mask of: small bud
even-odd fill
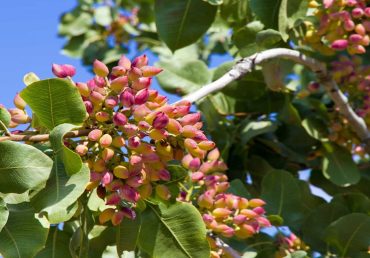
[[[183,126],[188,125],[193,125],[199,121],[201,117],[200,113],[198,111],[197,113],[189,114],[184,116],[183,118],[179,119],[179,121]]]
[[[207,158],[207,159],[211,161],[216,160],[218,160],[220,157],[220,153],[218,149],[219,148],[216,148],[214,149],[208,153]]]
[[[110,183],[112,182],[113,178],[113,176],[111,172],[106,171],[106,173],[105,171],[102,175],[101,182],[103,186],[105,186]]]
[[[247,219],[247,217],[243,215],[239,215],[241,214],[238,215],[233,218],[233,220],[234,224],[239,225],[244,223]]]
[[[102,62],[96,59],[95,60],[93,64],[93,70],[96,75],[100,77],[105,77],[109,74],[109,70],[107,66]]]
[[[159,178],[164,181],[169,181],[171,177],[170,173],[169,171],[165,169],[161,169],[159,172]]]
[[[259,199],[252,199],[250,200],[249,201],[249,207],[250,207],[254,208],[262,206],[266,204],[263,200]]]
[[[128,79],[132,82],[134,82],[138,80],[142,75],[142,73],[140,69],[136,67],[132,67],[130,71],[128,73]]]
[[[119,225],[122,221],[124,217],[124,213],[120,211],[118,211],[114,213],[111,219],[112,224],[115,226]]]
[[[108,107],[106,108],[112,109],[118,105],[118,98],[115,96],[111,96],[107,98],[106,98],[104,102],[105,107]]]
[[[118,205],[120,203],[121,199],[119,195],[117,195],[119,194],[115,192],[107,196],[106,197],[106,204],[109,205]]]
[[[66,64],[62,65],[54,64],[52,66],[52,71],[55,76],[59,78],[73,77],[75,75],[76,71],[74,67],[70,65]]]
[[[166,127],[169,133],[176,135],[176,136],[180,134],[182,130],[182,126],[181,125],[177,120],[170,118],[168,123],[167,127]]]
[[[202,149],[202,150],[206,150],[207,151],[211,150],[215,148],[215,143],[212,141],[204,140],[206,141],[201,141],[198,145],[198,147]]]
[[[124,185],[124,186],[120,188],[119,193],[122,198],[127,201],[132,202],[137,202],[139,198],[140,197],[138,192],[133,188],[127,185]]]
[[[92,91],[90,95],[90,100],[95,104],[99,104],[103,102],[104,100],[104,96],[98,92],[96,91]]]

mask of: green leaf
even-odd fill
[[[194,61],[178,61],[173,60],[169,61],[161,61],[156,64],[165,70],[157,76],[158,81],[162,88],[167,91],[183,95],[197,90],[203,86],[211,82],[211,74],[208,69],[207,65],[203,62],[198,60]]]
[[[246,187],[244,183],[239,179],[235,179],[230,182],[230,187],[228,190],[228,192],[232,193],[235,195],[246,198],[251,198],[251,196]]]
[[[263,30],[263,25],[261,22],[257,21],[252,21],[254,22],[249,23],[244,27],[235,32],[232,37],[233,41],[238,49],[239,49],[241,55],[244,57],[251,55],[259,51],[259,47],[256,42],[256,37],[259,32]]]
[[[247,21],[249,11],[248,8],[248,1],[232,0],[225,0],[222,2],[224,2],[221,6],[221,15],[223,19],[229,22],[241,22],[241,23],[245,22],[246,19]]]
[[[116,227],[111,227],[95,226],[90,234],[98,227],[103,228],[98,235],[94,235],[89,241],[89,258],[101,258],[105,256],[102,256],[107,247],[115,244],[116,237]],[[115,256],[112,257],[117,257],[117,252],[118,251],[114,250]]]
[[[67,13],[62,16],[61,22],[59,26],[59,33],[60,35],[71,36],[76,36],[81,35],[88,31],[89,28],[93,22],[93,18],[92,15],[86,12],[82,12],[78,9],[76,9],[71,12]]]
[[[101,6],[97,8],[96,8],[94,12],[94,18],[97,24],[101,25],[102,26],[107,26],[111,24],[112,20],[111,8],[108,6]]]
[[[24,84],[27,86],[28,86],[33,83],[40,80],[40,79],[35,73],[31,72],[24,75],[23,80]]]
[[[325,177],[335,184],[342,186],[347,186],[358,183],[361,176],[359,171],[356,165],[353,160],[350,152],[346,149],[340,146],[334,144],[328,143],[323,144],[324,149],[323,154],[323,173]]]
[[[241,134],[241,144],[245,144],[255,137],[262,134],[270,133],[274,132],[277,128],[277,125],[273,123],[270,121],[251,121],[242,129]]]
[[[213,22],[217,11],[217,7],[209,4],[201,0],[155,0],[155,18],[158,31],[160,37],[172,51],[176,50],[194,43],[206,32]]]
[[[278,215],[284,219],[284,223],[289,226],[297,227],[297,222],[301,219],[302,215],[301,206],[301,195],[299,186],[296,179],[288,172],[281,170],[275,170],[268,173],[264,178],[262,182],[262,188],[261,197],[266,203],[266,210],[268,214],[273,214]]]
[[[119,256],[125,251],[135,251],[138,241],[139,234],[141,229],[141,214],[137,212],[137,216],[133,221],[132,219],[124,218],[119,226],[117,226],[116,235],[116,240],[117,252]]]
[[[31,200],[32,205],[42,214],[45,213],[50,223],[59,223],[67,220],[73,216],[76,208],[74,204],[84,191],[87,183],[89,182],[89,170],[84,164],[79,172],[69,177],[66,173],[64,166],[60,158],[56,157],[55,156],[54,161],[53,169],[44,189],[37,193]]]
[[[259,31],[256,36],[256,44],[260,47],[265,49],[268,48],[272,47],[282,40],[282,36],[281,33],[275,30],[271,29],[266,29],[268,30]]]
[[[0,233],[2,229],[5,225],[8,219],[9,213],[9,211],[6,205],[6,204],[2,198],[0,198]]]
[[[315,250],[322,251],[326,251],[326,245],[323,238],[324,234],[324,229],[331,223],[349,212],[347,208],[341,204],[337,203],[332,203],[328,204],[323,204],[313,210],[312,211],[303,222],[302,229],[303,240],[310,246]]]
[[[2,122],[6,128],[7,127],[8,127],[11,121],[11,116],[10,114],[7,110],[7,109],[0,106],[0,122]],[[3,126],[0,126],[0,131],[6,129],[1,127]]]
[[[309,135],[314,138],[321,141],[327,141],[329,132],[327,127],[323,120],[320,119],[312,116],[310,117],[308,117],[302,121],[302,125],[306,130]]]
[[[8,141],[0,142],[0,192],[5,193],[22,193],[30,189],[32,189],[46,182],[50,174],[52,167],[52,160],[46,155],[37,149],[29,145]]]
[[[48,238],[44,249],[38,253],[35,257],[36,258],[72,258],[72,257],[69,251],[69,247],[70,235],[65,232],[61,231],[56,227],[52,227],[49,232]]]
[[[68,175],[70,176],[80,171],[82,167],[82,161],[80,156],[76,153],[70,149],[65,146],[63,139],[66,133],[67,133],[77,126],[70,124],[61,124],[54,128],[50,133],[50,142],[55,154],[60,157],[64,164],[65,169]]]
[[[282,36],[285,41],[289,38],[288,34],[290,29],[294,27],[293,26],[296,20],[303,17],[306,17],[306,14],[308,7],[307,1],[303,0],[281,0],[280,9],[279,8],[278,19],[278,27],[280,32]]]
[[[0,253],[6,258],[27,258],[32,257],[43,248],[47,239],[48,231],[48,225],[43,225],[39,220],[35,218],[35,212],[32,207],[30,207],[29,203],[21,203],[23,204],[12,205],[8,205],[9,211],[9,217],[7,222],[0,234]]]
[[[345,206],[349,209],[350,212],[355,213],[361,213],[370,214],[370,201],[368,197],[362,193],[358,192],[358,193],[351,192],[349,193],[343,193],[335,195],[331,201],[331,203],[339,203]]]
[[[327,242],[331,245],[335,247],[340,253],[342,257],[354,257],[354,254],[361,252],[367,252],[370,245],[370,239],[369,235],[370,229],[370,219],[369,215],[358,213],[353,213],[342,217],[330,224],[328,228],[325,230],[324,237]]]
[[[190,204],[179,202],[175,204],[167,207],[161,204],[158,206],[154,206],[148,203],[148,207],[142,214],[142,225],[139,237],[139,244],[141,248],[151,256],[156,257],[166,257],[187,258],[210,257],[210,249],[206,237],[206,230],[200,214],[196,208]]]
[[[39,81],[33,83],[20,92],[21,97],[25,100],[32,110],[37,116],[41,124],[48,128],[50,130],[60,124],[67,123],[78,125],[82,124],[85,119],[86,114],[86,110],[77,88],[69,81],[65,79],[49,79],[45,80]]]
[[[250,7],[252,11],[257,17],[265,26],[267,28],[277,29],[278,27],[278,17],[280,5],[281,0],[250,0]]]

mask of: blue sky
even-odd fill
[[[26,0],[3,1],[1,8],[0,25],[0,49],[1,53],[0,70],[0,76],[1,80],[0,85],[0,102],[8,107],[13,107],[12,100],[14,95],[24,87],[22,80],[24,75],[29,72],[34,72],[42,78],[47,78],[52,77],[51,68],[51,63],[69,63],[75,65],[78,71],[77,78],[81,80],[89,78],[89,74],[86,69],[80,65],[80,61],[68,58],[60,54],[60,50],[65,40],[57,37],[58,20],[62,12],[69,10],[75,6],[75,0],[69,0],[60,1],[40,0],[32,1]]]

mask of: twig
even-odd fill
[[[48,141],[49,139],[49,134],[29,135],[15,134],[13,134],[9,136],[0,137],[0,142],[9,140],[12,141],[20,141],[37,142],[41,142]],[[63,137],[66,138],[74,138],[83,136],[87,136],[91,129],[80,129],[82,130],[77,130],[66,133],[67,134]]]
[[[290,60],[303,65],[307,67],[315,73],[319,81],[324,87],[327,93],[339,109],[339,111],[349,122],[353,130],[361,140],[365,147],[367,153],[370,153],[370,134],[364,120],[356,114],[348,102],[348,99],[338,87],[336,83],[328,72],[325,64],[315,59],[308,57],[297,51],[283,48],[275,48],[258,53],[246,58],[241,59],[230,71],[217,80],[205,86],[194,92],[183,97],[181,100],[186,100],[192,102],[197,101],[210,94],[225,88],[229,83],[242,77],[253,70],[254,66],[275,58],[281,58]]]

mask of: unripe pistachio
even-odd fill
[[[152,185],[150,184],[145,184],[141,186],[138,189],[138,190],[140,194],[141,198],[146,199],[151,196],[152,192]]]
[[[111,221],[114,226],[115,226],[119,225],[122,221],[124,217],[124,213],[120,211],[116,211],[112,216]]]
[[[105,122],[109,120],[110,119],[110,115],[107,112],[101,111],[97,112],[95,115],[95,119],[99,122]]]
[[[131,107],[135,102],[135,100],[134,96],[131,92],[129,88],[127,88],[122,94],[121,92],[120,99],[120,100],[123,106],[127,107]]]
[[[105,148],[102,152],[102,159],[107,162],[107,161],[111,160],[114,156],[115,153],[113,149],[111,148]]]
[[[120,165],[116,166],[113,170],[113,173],[117,178],[126,179],[129,177],[129,172],[127,168],[128,167],[126,167],[122,165]]]
[[[155,117],[152,124],[153,128],[160,130],[161,129],[165,128],[169,122],[169,118],[168,117],[165,113],[161,112],[158,112]]]
[[[109,205],[118,205],[120,203],[121,199],[121,198],[117,192],[115,192],[106,196],[106,204]]]
[[[104,102],[105,107],[108,107],[106,108],[112,109],[118,105],[118,98],[115,96],[111,96],[107,98],[106,98]]]
[[[96,91],[92,91],[90,95],[90,99],[94,104],[98,104],[103,102],[105,98],[104,97],[102,94]]]
[[[202,149],[203,150],[209,151],[210,150],[214,149],[216,145],[215,144],[213,141],[205,140],[206,141],[201,141],[198,145],[198,147]]]
[[[136,67],[133,67],[129,70],[128,75],[128,79],[132,82],[138,81],[138,80],[142,75],[142,73],[140,69]]]
[[[119,112],[118,112],[114,114],[113,119],[113,123],[117,126],[125,126],[123,125],[127,124],[127,119],[125,115]]]
[[[259,199],[252,199],[250,200],[249,201],[249,207],[250,207],[254,208],[262,206],[266,204],[263,200]]]
[[[142,68],[141,66],[141,70],[144,77],[151,77],[156,75],[163,71],[163,69],[152,66],[143,66]]]
[[[106,209],[102,212],[101,212],[99,216],[99,220],[100,224],[103,224],[111,220],[112,217],[115,212],[116,211],[112,208],[107,208],[109,209]]]
[[[75,149],[76,153],[80,155],[81,156],[87,155],[86,154],[88,151],[88,147],[82,144],[78,144],[80,145],[77,145]]]
[[[110,146],[112,142],[112,138],[109,134],[105,134],[99,139],[99,143],[102,148],[106,148]]]
[[[17,93],[14,98],[13,102],[15,106],[19,109],[24,110],[27,104],[19,94],[20,93]]]
[[[141,176],[133,176],[129,178],[125,181],[127,185],[128,185],[134,188],[137,188],[143,184],[143,180],[142,180]]]
[[[255,229],[251,226],[247,224],[241,224],[239,230],[236,230],[235,234],[238,238],[245,239],[252,236],[256,233]]]
[[[219,148],[216,148],[214,149],[208,153],[207,158],[207,159],[211,161],[218,160],[220,157],[220,153],[218,149]]]
[[[135,96],[135,104],[138,105],[144,104],[148,99],[149,95],[148,89],[143,89],[139,91],[138,91],[136,95]]]
[[[137,202],[139,200],[140,196],[138,192],[133,188],[127,185],[123,185],[125,186],[121,187],[119,193],[122,199],[123,199],[130,202]]]
[[[122,56],[118,62],[118,65],[123,67],[127,70],[129,70],[131,67],[131,61],[124,55],[122,55]]]
[[[117,93],[121,93],[124,88],[128,86],[128,77],[126,76],[122,76],[115,79],[110,83],[110,87],[113,91]]]
[[[109,70],[107,66],[102,62],[96,59],[95,60],[93,64],[93,70],[96,75],[100,77],[105,77],[109,74]]]
[[[66,64],[62,65],[54,64],[52,66],[52,71],[55,76],[59,78],[73,77],[74,76],[76,72],[75,68],[71,65]]]
[[[148,59],[146,55],[144,54],[145,55],[141,55],[137,57],[136,57],[132,63],[132,66],[139,68],[143,68],[142,67],[147,65],[148,63]]]
[[[191,160],[188,166],[189,170],[193,171],[193,172],[198,170],[200,168],[201,162],[199,158],[195,158]]]
[[[150,84],[151,84],[152,78],[142,77],[138,78],[137,80],[133,81],[132,86],[132,88],[136,90],[137,91],[147,88],[149,88]]]
[[[237,225],[243,224],[247,219],[247,217],[243,215],[240,214],[236,216],[233,218],[233,223]]]
[[[90,141],[94,141],[94,142],[99,140],[100,139],[102,135],[102,131],[98,129],[96,129],[92,130],[90,133],[89,131],[88,138]]]
[[[212,215],[217,219],[218,218],[227,218],[232,212],[229,210],[225,208],[217,208],[212,211]]]
[[[171,178],[170,172],[169,171],[165,169],[161,169],[159,172],[159,176],[160,180],[167,181],[169,181]]]
[[[103,186],[105,186],[113,181],[113,174],[111,172],[107,171],[102,174],[101,182]]]
[[[155,188],[156,195],[160,198],[164,200],[169,200],[171,198],[171,194],[167,186],[163,185],[157,185]]]
[[[76,82],[76,86],[80,94],[81,95],[85,97],[89,97],[91,92],[91,91],[87,84],[85,83],[78,82],[77,84]]]
[[[121,136],[117,136],[113,138],[112,142],[112,146],[117,147],[115,148],[120,148],[125,146],[125,139]]]
[[[127,70],[124,67],[120,66],[116,66],[112,68],[111,75],[115,76],[116,77],[122,76],[126,74]]]
[[[346,49],[348,45],[348,41],[345,39],[337,39],[339,40],[335,40],[331,45],[332,48],[336,50],[342,50]]]

